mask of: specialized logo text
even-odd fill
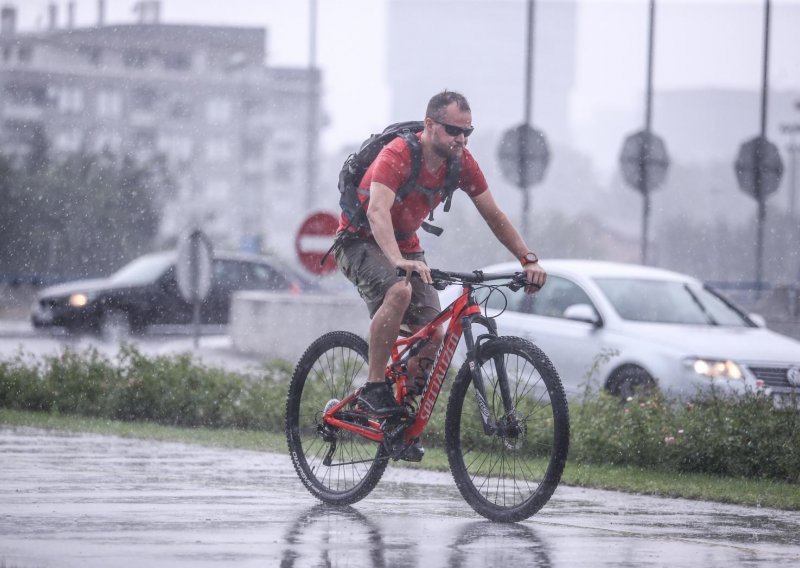
[[[441,386],[446,374],[460,338],[457,334],[451,334],[447,338],[442,348],[438,363],[430,380],[427,393],[420,410],[420,417],[427,422],[431,414],[437,398],[440,392]]]

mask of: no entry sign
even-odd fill
[[[321,260],[333,243],[334,238],[339,222],[335,216],[326,212],[318,212],[309,216],[301,225],[295,241],[295,245],[300,263],[309,271],[316,274],[327,274],[335,270],[336,264],[332,254],[328,256],[324,263],[320,264]]]

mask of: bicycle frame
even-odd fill
[[[471,329],[472,321],[483,318],[480,307],[473,298],[473,284],[463,283],[461,295],[430,322],[414,334],[407,337],[399,337],[394,346],[386,375],[395,380],[397,401],[401,405],[407,393],[407,376],[403,371],[404,364],[419,351],[424,342],[430,341],[438,327],[449,320],[442,343],[438,350],[430,375],[423,392],[415,419],[405,427],[404,442],[409,443],[423,432],[433,412],[461,336],[465,336],[468,360],[474,360],[476,348]],[[384,443],[385,434],[379,421],[348,410],[349,406],[356,397],[355,391],[324,413],[323,418],[324,422],[334,427],[349,431],[379,443]],[[491,423],[480,371],[473,365],[473,378],[480,411],[487,434],[497,429]],[[494,334],[494,328],[489,324],[490,331]],[[345,418],[356,418],[355,422]],[[337,418],[336,414],[345,419]]]

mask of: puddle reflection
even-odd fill
[[[305,566],[367,566],[380,567],[401,565],[407,567],[441,565],[456,568],[523,565],[538,568],[550,568],[552,564],[546,545],[533,528],[523,524],[502,524],[483,521],[444,524],[441,531],[431,531],[428,524],[424,541],[418,542],[413,538],[388,529],[381,529],[380,525],[352,507],[335,507],[323,504],[318,504],[302,512],[291,524],[284,538],[285,546],[282,556],[281,568],[291,568]],[[429,547],[435,543],[435,551]]]
[[[477,521],[468,524],[461,528],[458,537],[451,547],[452,551],[447,566],[451,568],[466,568],[472,566],[523,566],[535,568],[550,568],[552,564],[545,544],[532,527],[522,524],[501,524],[488,521]]]
[[[386,566],[383,539],[378,526],[352,507],[334,507],[323,504],[318,504],[302,513],[292,524],[287,532],[285,539],[287,546],[282,556],[281,568],[291,568],[297,566],[338,566],[342,565],[359,566],[372,566],[379,568]]]

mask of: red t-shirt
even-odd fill
[[[414,189],[402,201],[394,203],[390,211],[392,221],[400,251],[405,253],[422,251],[416,232],[432,210],[441,203],[442,198],[441,193]],[[373,181],[379,182],[395,192],[404,184],[410,175],[412,158],[410,149],[402,137],[397,137],[384,147],[370,166],[361,181],[359,189],[367,190],[367,195],[359,194],[359,199],[365,201],[368,197],[369,187]],[[488,189],[486,180],[477,162],[465,147],[461,157],[461,168],[457,186],[473,199]],[[423,156],[419,175],[416,182],[416,187],[431,190],[441,189],[445,182],[447,163],[443,162],[436,172],[429,172]],[[345,229],[348,222],[343,213],[340,219],[339,231]],[[369,232],[363,231],[364,235],[368,236]]]

